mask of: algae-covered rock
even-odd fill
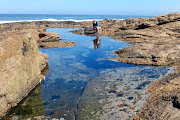
[[[41,85],[38,85],[34,90],[30,92],[28,96],[25,99],[22,104],[21,104],[16,108],[14,113],[13,114],[10,119],[14,119],[17,118],[21,120],[31,119],[35,119],[39,118],[43,119],[44,117],[44,113],[45,109],[42,95],[41,94]]]

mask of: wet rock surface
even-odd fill
[[[175,120],[180,119],[180,114],[179,107],[180,109],[179,103],[180,91],[179,87],[180,73],[173,73],[153,83],[148,87],[148,91],[150,92],[150,96],[148,98],[146,103],[143,107],[143,110],[137,115],[132,119],[164,119]]]
[[[158,70],[159,69],[146,67],[142,68],[134,68],[128,67],[130,68],[115,69],[111,70],[113,69],[105,70],[100,72],[100,76],[87,83],[86,87],[79,102],[78,107],[76,118],[80,120],[87,119],[108,119],[112,120],[123,119],[130,119],[135,115],[140,112],[142,107],[145,102],[145,101],[148,96],[148,94],[146,90],[146,86],[158,78],[162,78],[164,75]],[[145,74],[148,70],[149,74]],[[158,77],[154,77],[154,75],[158,75]]]
[[[133,119],[137,120],[142,119],[159,119],[157,120],[163,119],[174,120],[178,120],[180,117],[179,115],[180,113],[177,100],[179,96],[179,91],[173,91],[166,93],[166,92],[151,94],[147,100],[147,103],[143,106],[143,110],[140,114],[136,115]]]
[[[13,120],[17,119],[19,120],[32,119],[36,119],[41,120],[45,119],[44,112],[45,110],[43,98],[41,92],[41,86],[42,86],[40,83],[38,86],[29,93],[27,98],[26,98],[19,104],[18,105],[13,111],[10,112],[15,113],[17,114],[11,114],[4,119]]]

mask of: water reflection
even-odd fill
[[[93,40],[94,45],[94,49],[98,49],[100,47],[101,43],[100,37],[97,37],[97,38]]]

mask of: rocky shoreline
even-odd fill
[[[126,63],[130,64],[143,65],[147,65],[160,67],[167,66],[177,66],[175,73],[172,73],[165,77],[149,85],[148,90],[150,95],[147,99],[147,101],[140,113],[132,118],[136,120],[143,119],[180,119],[179,112],[180,105],[179,96],[179,91],[180,91],[179,87],[180,73],[179,69],[180,57],[180,13],[173,13],[165,15],[149,18],[139,18],[131,19],[131,18],[123,20],[109,20],[107,19],[100,22],[102,25],[102,29],[101,31],[102,35],[110,36],[112,38],[118,40],[122,40],[132,44],[132,46],[119,50],[115,51],[115,54],[117,54],[118,58],[111,58],[112,60],[116,59],[117,61]],[[76,34],[83,34],[87,32],[90,28],[85,28],[85,30],[77,30],[72,32]]]
[[[180,81],[179,83],[180,77],[180,72],[178,71],[179,72],[169,74],[169,75],[159,80],[154,82],[148,86],[148,91],[150,94],[146,101],[147,101],[143,107],[142,111],[137,115],[133,117],[135,118],[132,118],[136,120],[143,119],[164,119],[175,120],[180,118],[180,110],[179,112],[180,106],[180,86],[179,88]]]
[[[0,115],[4,116],[9,108],[16,106],[19,101],[23,99],[31,89],[39,83],[43,78],[41,71],[47,66],[47,54],[39,52],[38,48],[43,47],[49,48],[56,47],[61,47],[74,46],[76,43],[72,41],[60,42],[58,34],[44,32],[48,28],[86,28],[78,30],[72,32],[76,34],[84,34],[88,27],[92,27],[92,22],[74,22],[70,21],[62,22],[54,22],[40,21],[38,22],[27,22],[3,24],[0,24],[0,65],[1,83],[0,98],[1,106]],[[106,19],[100,22],[102,27],[101,32],[101,36],[109,36],[114,39],[123,41],[133,44],[130,47],[115,51],[118,57],[117,61],[131,64],[161,66],[179,66],[180,61],[180,13],[173,13],[165,15],[149,18],[140,18],[120,20],[110,20]],[[175,119],[180,117],[178,114],[179,112],[179,76],[180,76],[178,67],[175,74],[173,73],[151,84],[148,88],[150,95],[141,112],[132,119]]]

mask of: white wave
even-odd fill
[[[59,20],[50,18],[49,19],[35,20],[26,20],[12,21],[0,21],[0,24],[10,23],[21,22],[27,22],[40,21],[52,21],[57,22],[55,21],[59,22],[64,21],[68,21],[81,22],[86,22],[95,20],[99,21],[104,19],[89,19],[81,20],[69,19],[65,20],[63,19]]]

